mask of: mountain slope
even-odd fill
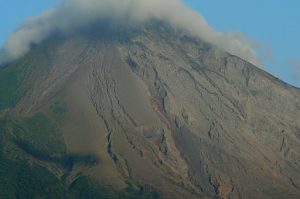
[[[36,166],[43,168],[59,182],[62,194],[77,198],[92,191],[80,189],[84,187],[95,186],[94,190],[100,190],[99,186],[111,191],[108,195],[101,197],[119,197],[119,193],[124,196],[139,198],[298,198],[300,194],[300,121],[300,92],[252,65],[213,46],[202,41],[182,34],[163,23],[154,22],[138,29],[115,30],[106,27],[100,30],[85,31],[67,37],[55,36],[36,47],[27,55],[17,62],[0,69],[0,75],[7,77],[16,73],[16,85],[6,81],[0,82],[1,95],[2,139],[3,155],[5,159],[22,161],[32,170]],[[46,174],[42,174],[37,178],[42,178]],[[98,198],[97,194],[89,197]]]

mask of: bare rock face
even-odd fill
[[[300,90],[288,85],[241,59],[231,55],[200,40],[177,33],[165,24],[154,23],[133,31],[125,30],[121,33],[113,32],[101,35],[86,33],[59,40],[49,39],[44,45],[49,46],[41,58],[47,66],[44,72],[34,78],[34,83],[14,108],[9,111],[9,117],[16,118],[43,112],[50,117],[55,117],[47,110],[57,101],[63,102],[68,110],[59,128],[69,154],[86,154],[96,156],[100,160],[91,165],[74,165],[67,175],[69,185],[76,180],[76,175],[82,173],[100,183],[109,185],[121,190],[129,183],[136,185],[149,185],[159,192],[162,198],[300,198]],[[35,60],[30,63],[34,65],[41,63]],[[38,160],[39,164],[45,165],[42,160]]]

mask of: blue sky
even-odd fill
[[[200,12],[206,19],[212,27],[218,31],[238,31],[244,33],[256,46],[260,46],[258,53],[266,67],[265,69],[281,79],[300,88],[300,10],[300,1],[296,0],[282,1],[284,0],[228,0],[224,1],[216,0],[184,0],[187,4]],[[0,46],[2,46],[9,33],[19,27],[22,21],[29,16],[39,15],[43,11],[52,6],[56,5],[61,0],[11,0],[9,1],[0,1]],[[299,64],[298,71],[288,64],[293,61],[295,65]]]
[[[216,0],[185,0],[192,7],[200,11],[212,27],[219,31],[238,31],[243,33],[251,40],[258,43],[262,48],[263,52],[259,53],[262,57],[263,63],[265,64],[266,70],[283,80],[300,88],[300,83],[299,79],[300,75],[300,68],[297,70],[293,70],[293,67],[288,64],[292,61],[300,63],[300,1],[296,0],[289,0],[285,1],[281,0],[228,0],[224,1]]]

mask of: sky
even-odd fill
[[[184,0],[186,4],[200,12],[214,29],[221,32],[240,32],[246,35],[256,49],[259,57],[265,66],[264,69],[283,80],[295,86],[300,87],[300,14],[299,10],[300,6],[300,1],[296,0],[290,0],[286,1],[278,0],[228,0],[224,1],[216,0]],[[50,7],[57,5],[61,0],[16,0],[4,1],[0,1],[0,46],[2,46],[12,31],[17,29],[21,25],[22,21],[28,17],[39,15]]]
[[[185,0],[189,5],[195,9],[199,10],[213,28],[219,31],[238,31],[243,33],[258,46],[260,46],[260,50],[258,50],[258,54],[265,66],[265,69],[277,77],[295,86],[300,87],[300,4],[300,0],[289,0],[285,1],[281,0],[228,0],[224,1],[216,0]]]

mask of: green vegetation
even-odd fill
[[[24,69],[19,65],[13,65],[4,68],[0,68],[0,110],[3,109],[14,106],[19,100],[22,96],[22,92],[21,85],[24,79]]]
[[[4,136],[4,129],[5,121],[0,119],[0,158],[1,160],[3,148]]]
[[[33,151],[37,151],[48,154],[65,153],[66,149],[64,144],[63,139],[59,132],[59,128],[57,124],[53,121],[48,118],[42,113],[38,113],[34,115],[34,116],[13,121],[10,121],[8,126],[10,130],[15,137],[15,141]]]
[[[85,198],[94,199],[158,199],[159,195],[151,189],[145,188],[141,188],[137,190],[130,187],[122,192],[115,191],[113,187],[103,186],[98,185],[83,175],[75,181],[70,188],[65,187],[61,180],[55,176],[45,168],[35,165],[30,165],[24,161],[13,161],[4,158],[0,158],[1,163],[0,166],[0,198],[11,199],[17,198],[22,199],[49,199],[53,198],[60,199],[87,199]]]
[[[64,187],[60,180],[45,168],[42,167],[35,164],[30,164],[25,160],[18,160],[16,161],[10,160],[4,152],[3,148],[4,142],[9,142],[9,139],[3,139],[7,137],[8,121],[4,120],[0,120],[0,180],[0,198],[10,199],[11,198],[18,198],[22,199],[33,198],[65,198],[66,192]]]
[[[1,158],[0,171],[0,198],[16,198],[25,199],[29,198],[33,199],[54,198],[65,198],[66,194],[65,188],[58,178],[57,178],[45,168],[36,165],[30,166],[27,162],[23,161],[12,161],[8,159]]]
[[[45,45],[40,45],[34,48],[31,52],[24,57],[17,61],[9,64],[3,67],[0,67],[0,110],[8,108],[14,107],[24,95],[30,88],[33,83],[42,76],[47,74],[51,66],[50,61],[48,56],[49,52]]]
[[[26,158],[14,161],[8,158],[3,149],[3,142],[7,142],[11,141],[16,142],[23,143],[18,150],[34,153],[33,157],[37,154],[43,154],[43,155],[65,150],[58,138],[54,136],[58,127],[42,113],[38,113],[33,116],[16,121],[6,120],[0,120],[0,198],[11,199],[17,198],[22,199],[50,199],[54,198],[71,199],[83,199],[87,198],[92,199],[159,199],[159,194],[146,186],[134,186],[130,184],[126,190],[121,191],[117,191],[112,187],[100,185],[85,176],[81,175],[76,181],[72,183],[70,187],[65,187],[64,180],[65,176],[61,179],[51,173],[48,169],[38,165],[33,162],[29,162]],[[14,140],[7,139],[8,131],[13,130],[15,136]],[[67,156],[73,159],[73,162],[80,161],[80,157]],[[92,158],[82,157],[86,159],[93,162]],[[24,149],[23,146],[30,147]],[[45,161],[42,158],[38,160]],[[58,151],[55,147],[59,147]]]

